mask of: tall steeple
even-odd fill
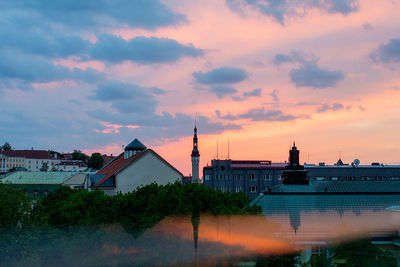
[[[197,128],[197,124],[195,119],[194,135],[193,140],[193,149],[191,154],[192,168],[192,182],[194,182],[198,183],[199,181],[199,160],[200,156],[198,148]]]

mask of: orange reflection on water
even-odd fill
[[[307,247],[328,245],[372,236],[385,236],[400,228],[400,221],[392,212],[384,211],[369,211],[356,214],[349,212],[345,212],[341,214],[334,212],[302,212],[295,218],[285,214],[266,216],[262,215],[254,216],[245,215],[221,216],[201,215],[198,230],[198,239],[200,249],[203,242],[216,242],[231,247],[239,247],[243,253],[276,254],[289,253]],[[152,229],[152,231],[160,232],[187,240],[193,240],[194,234],[190,216],[168,217]]]

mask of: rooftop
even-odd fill
[[[3,183],[20,184],[61,184],[67,180],[71,177],[77,173],[73,172],[32,172],[18,171],[9,174],[2,177],[0,181]]]
[[[8,157],[19,157],[31,159],[55,159],[45,150],[14,150],[6,151],[0,150],[0,154],[4,155]]]
[[[125,151],[130,150],[137,150],[141,151],[146,149],[146,146],[142,143],[136,138],[134,140],[125,147]]]

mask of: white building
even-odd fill
[[[154,182],[160,185],[164,185],[178,181],[182,182],[183,177],[182,173],[175,168],[154,151],[151,149],[147,149],[139,140],[135,139],[130,144],[126,146],[125,151],[100,170],[85,181],[85,187],[91,189],[95,189],[95,188],[103,190],[108,194],[112,195],[120,192],[125,193],[135,190],[137,187],[150,184]]]
[[[45,150],[35,150],[14,150],[6,151],[0,150],[0,172],[4,173],[14,168],[24,168],[30,171],[47,171],[51,170],[54,166],[60,162],[60,160],[52,156]]]
[[[86,164],[80,160],[61,160],[60,162],[55,165],[54,166],[55,169],[59,171],[76,172],[81,172],[86,170],[87,168]]]

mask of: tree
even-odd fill
[[[5,143],[2,147],[1,146],[2,150],[7,151],[11,151],[12,149],[12,145],[11,147],[10,143],[6,142]]]
[[[99,153],[93,153],[89,159],[88,162],[88,167],[92,169],[96,169],[97,170],[102,168],[103,166],[104,160],[101,154]]]
[[[72,154],[72,160],[80,160],[84,162],[86,165],[88,162],[88,160],[89,156],[88,156],[80,151],[81,150],[74,150],[74,152]]]

